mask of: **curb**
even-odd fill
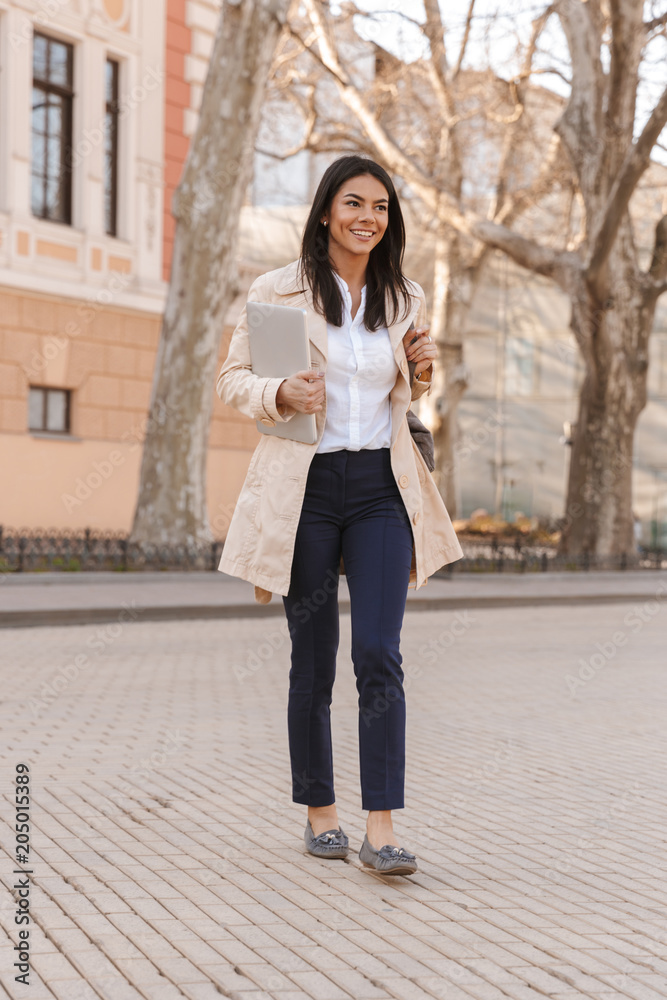
[[[583,604],[617,604],[655,600],[655,591],[645,593],[618,593],[600,594],[467,597],[408,598],[405,611],[424,611],[519,607],[576,606]],[[138,614],[136,620],[147,621],[246,619],[284,616],[283,602],[272,602],[265,605],[254,603],[218,605],[159,605],[143,608]],[[13,628],[64,625],[99,624],[119,621],[119,607],[38,609],[0,612],[0,628]],[[350,600],[340,600],[340,612],[349,613]]]

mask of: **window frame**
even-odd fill
[[[31,384],[28,388],[28,400],[32,390],[38,390],[42,395],[42,411],[41,416],[42,426],[36,427],[30,425],[30,406],[28,406],[28,432],[33,433],[53,435],[71,435],[71,400],[72,394],[71,390],[63,387],[36,385]],[[48,402],[48,397],[51,392],[64,393],[65,399],[65,425],[64,429],[52,429],[47,426]]]
[[[74,116],[74,51],[75,47],[73,43],[40,31],[34,31],[33,38],[31,76],[31,93],[36,89],[45,95],[52,94],[62,98],[63,120],[60,135],[61,142],[59,176],[59,192],[63,209],[61,218],[48,215],[45,189],[49,178],[48,167],[45,163],[41,176],[41,196],[42,212],[36,212],[32,198],[32,187],[34,174],[34,139],[35,135],[32,117],[35,110],[34,101],[31,106],[31,156],[30,167],[31,189],[31,212],[34,217],[45,221],[68,226],[72,226],[72,198],[73,178],[72,163]],[[49,47],[54,44],[64,46],[67,51],[67,77],[70,82],[66,86],[35,76],[34,45],[36,38],[43,39]],[[44,138],[50,138],[47,123]],[[50,64],[50,50],[47,62]]]
[[[104,198],[105,233],[109,236],[118,239],[119,193],[119,182],[120,166],[119,162],[120,102],[120,88],[121,60],[107,53],[105,64],[105,79],[104,83],[105,99]],[[111,191],[107,193],[107,160],[106,131],[108,127],[109,119],[111,119]],[[109,65],[113,67],[113,77],[112,96],[111,100],[107,100],[107,74]],[[109,217],[107,213],[107,197],[109,197],[111,205]]]

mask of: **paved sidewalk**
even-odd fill
[[[339,665],[333,708],[337,810],[354,849],[346,861],[321,861],[304,852],[305,808],[291,802],[285,714],[290,651],[284,623],[275,619],[147,622],[6,630],[2,645],[2,847],[9,855],[1,875],[5,887],[14,885],[13,776],[18,761],[30,763],[32,786],[31,986],[14,983],[15,899],[4,889],[0,898],[0,998],[40,1000],[364,1000],[613,1000],[664,1000],[667,993],[665,666],[667,602],[631,599],[625,604],[407,612],[402,643],[408,703],[407,808],[394,814],[398,841],[418,853],[421,870],[412,878],[379,877],[358,865],[364,826],[358,778],[356,692],[350,654],[349,615],[342,615]]]
[[[184,573],[165,572],[129,573],[100,572],[8,574],[0,578],[0,627],[121,621],[130,619],[146,621],[251,617],[283,617],[282,599],[276,594],[268,605],[256,604],[251,584],[215,571]],[[667,571],[647,571],[630,572],[467,574],[454,572],[451,577],[431,577],[426,586],[408,592],[409,607],[415,610],[446,610],[482,607],[565,605],[624,602],[629,599],[648,600],[667,587]],[[342,608],[350,607],[345,577],[341,576],[340,603]]]

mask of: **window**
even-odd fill
[[[505,373],[505,391],[508,396],[527,396],[533,394],[534,372],[534,344],[530,339],[515,337],[509,337],[506,342]]]
[[[107,234],[117,236],[118,165],[119,82],[119,63],[109,58],[106,63],[105,94],[106,107],[105,118],[105,226]]]
[[[29,430],[58,433],[70,433],[70,391],[43,387],[29,387]]]
[[[33,214],[42,218],[71,225],[71,165],[73,82],[73,45],[35,33],[33,41],[32,142],[31,202]]]

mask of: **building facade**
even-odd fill
[[[217,0],[0,0],[0,459],[3,464],[0,517],[2,529],[130,530],[134,513],[153,372],[175,233],[170,207],[194,129],[220,9]],[[563,511],[569,452],[563,425],[576,419],[580,363],[569,328],[569,304],[552,283],[519,272],[499,256],[480,287],[465,338],[471,385],[460,406],[461,434],[458,450],[459,514],[467,517],[476,507],[555,517]],[[221,331],[220,364],[248,285],[256,275],[296,258],[309,200],[327,159],[304,153],[285,163],[260,154],[240,226],[239,259],[242,290]],[[641,418],[636,441],[635,508],[644,525],[644,541],[667,541],[667,308],[660,306],[651,345],[648,405]],[[257,434],[254,423],[220,402],[211,386],[214,402],[208,454],[207,493],[211,525],[216,538],[224,538]],[[408,222],[407,274],[422,283],[429,298],[434,250],[422,227]]]
[[[215,0],[0,0],[0,452],[5,472],[0,499],[0,525],[6,528],[36,528],[128,530],[132,522],[152,378],[171,258],[173,223],[170,206],[194,128],[219,12]],[[257,435],[255,428],[221,404],[217,399],[211,434],[209,504],[220,537]]]

